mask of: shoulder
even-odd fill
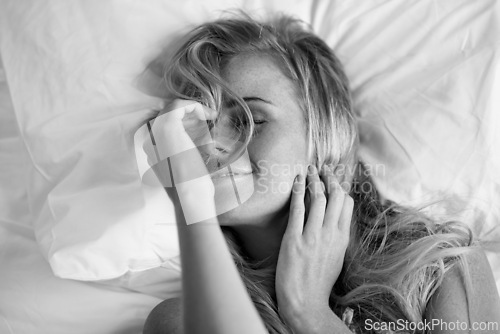
[[[490,265],[484,252],[479,249],[470,249],[472,250],[464,256],[465,267],[458,263],[449,271],[445,275],[443,281],[438,289],[429,302],[426,312],[426,318],[429,322],[441,320],[448,323],[455,322],[495,322],[500,325],[500,299]],[[449,333],[446,331],[441,331],[437,330],[432,333]]]
[[[161,333],[170,334],[182,334],[183,332],[182,326],[183,320],[182,315],[181,302],[180,298],[174,298],[163,301],[154,308],[149,315],[144,325],[143,334],[157,334]]]

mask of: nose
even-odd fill
[[[231,163],[237,159],[243,148],[244,142],[242,139],[244,137],[245,129],[238,125],[226,115],[219,115],[218,119],[214,124],[210,132],[213,143],[211,155],[209,160],[210,166],[208,167],[219,169]]]

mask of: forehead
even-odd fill
[[[224,68],[223,77],[233,91],[241,97],[251,96],[255,96],[272,101],[277,104],[281,104],[287,101],[297,104],[297,99],[296,88],[292,81],[284,74],[277,60],[270,55],[245,53],[233,57]]]

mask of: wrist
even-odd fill
[[[347,327],[339,317],[330,309],[328,305],[316,305],[316,306],[299,310],[300,309],[292,309],[287,307],[283,312],[280,307],[280,314],[287,325],[292,329],[294,333],[301,334],[309,334],[338,333],[336,334],[347,333],[352,334],[351,330]]]
[[[325,324],[329,322],[328,320],[331,316],[335,316],[327,304],[313,305],[301,305],[290,303],[283,307],[279,306],[279,312],[286,324],[290,326],[296,333],[324,333]]]

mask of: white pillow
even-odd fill
[[[343,2],[338,6],[329,24],[315,25],[337,52],[345,65],[354,90],[354,99],[358,116],[361,140],[361,158],[371,166],[376,175],[377,186],[384,196],[404,204],[419,205],[438,200],[432,213],[465,219],[481,237],[488,235],[488,239],[500,240],[500,231],[497,227],[500,216],[500,176],[497,171],[500,166],[500,157],[496,155],[500,142],[497,129],[500,125],[500,119],[493,106],[495,96],[493,86],[499,53],[499,3],[494,1],[451,1],[425,1],[406,3],[395,1],[367,2],[362,10]],[[336,30],[335,36],[327,33]]]
[[[223,10],[242,7],[260,14],[273,11],[275,7],[286,7],[291,13],[307,15],[310,5],[301,1],[271,1],[260,4],[252,1],[177,1],[119,2],[108,0],[99,2],[77,1],[50,2],[28,1],[6,1],[0,14],[0,48],[19,126],[33,165],[28,191],[31,210],[36,219],[32,224],[41,250],[58,277],[82,280],[106,280],[120,277],[119,283],[141,285],[132,278],[144,276],[134,273],[153,268],[179,269],[177,234],[172,205],[162,189],[142,185],[135,158],[133,136],[136,129],[153,116],[162,103],[160,99],[145,95],[135,87],[137,79],[149,62],[179,33],[204,21],[219,17]],[[171,279],[172,270],[156,271],[157,283]]]
[[[315,31],[335,49],[351,79],[361,131],[361,157],[372,166],[383,163],[386,173],[375,177],[384,196],[414,204],[437,194],[453,197],[467,195],[460,205],[475,205],[474,217],[489,214],[485,221],[500,217],[497,209],[487,208],[500,200],[500,180],[493,172],[499,163],[490,158],[492,128],[499,123],[487,105],[491,90],[493,60],[497,49],[498,23],[495,14],[498,4],[492,0],[479,1],[453,0],[409,2],[397,1],[287,1],[171,1],[151,0],[147,2],[80,1],[42,2],[32,1],[7,1],[0,16],[0,47],[19,125],[33,165],[29,187],[31,209],[37,218],[33,225],[42,251],[57,276],[83,280],[98,280],[129,277],[135,272],[160,267],[179,268],[177,237],[171,204],[162,189],[148,188],[141,183],[133,151],[133,133],[162,105],[160,100],[140,92],[136,87],[136,80],[148,63],[177,35],[188,27],[220,16],[221,10],[240,7],[261,15],[277,10],[285,11],[311,23]]]

